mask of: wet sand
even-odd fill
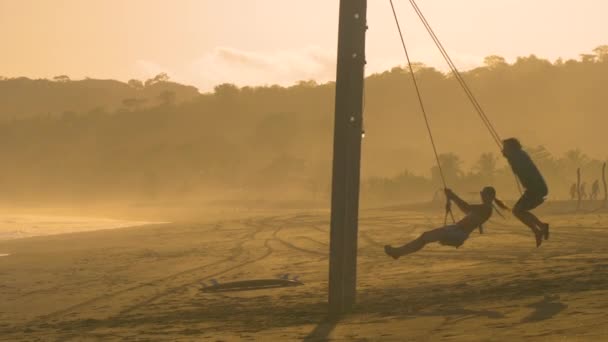
[[[309,340],[364,341],[602,341],[608,336],[608,214],[574,214],[549,216],[553,236],[537,250],[530,232],[512,218],[505,220],[497,217],[485,226],[486,235],[475,234],[459,249],[435,245],[429,246],[418,253],[395,261],[383,254],[382,246],[386,243],[405,242],[426,230],[442,224],[442,214],[391,209],[363,210],[360,225],[358,303],[353,313],[336,322],[325,321],[328,263],[328,212],[293,213],[234,218],[211,223],[188,222],[0,241],[0,253],[9,255],[0,259],[0,340],[123,341],[140,340],[193,341],[233,341],[240,340],[273,341]],[[216,278],[219,282],[255,278],[272,278],[285,273],[298,276],[306,285],[292,288],[230,293],[203,293],[200,284]]]

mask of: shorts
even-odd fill
[[[545,201],[544,195],[533,192],[526,190],[519,200],[516,203],[513,208],[513,211],[518,211],[520,212],[525,211],[529,211],[537,207]]]
[[[470,235],[461,229],[456,225],[449,225],[441,228],[441,237],[438,242],[442,245],[457,247],[461,246],[468,238]]]

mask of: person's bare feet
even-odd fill
[[[539,230],[534,232],[536,241],[536,246],[537,248],[541,246],[543,238],[543,232]]]
[[[545,240],[548,240],[549,238],[549,225],[548,223],[544,223],[544,224],[540,226],[541,230],[542,233]]]
[[[396,260],[398,259],[400,255],[397,253],[396,249],[392,247],[389,245],[385,245],[384,248],[385,253],[390,256],[394,259]]]

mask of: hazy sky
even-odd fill
[[[198,86],[202,90],[209,90],[217,83],[228,82],[240,84],[289,84],[301,79],[329,80],[335,76],[335,52],[337,41],[338,0],[0,0],[0,75],[9,77],[24,76],[35,78],[66,74],[74,78],[92,77],[126,80],[132,78],[144,79],[161,72],[167,72],[174,80]],[[485,55],[499,54],[511,61],[517,56],[533,54],[553,60],[558,57],[575,58],[602,44],[608,44],[608,26],[605,22],[608,5],[607,0],[417,0],[420,6],[457,65],[464,69],[481,63]],[[396,32],[388,0],[369,0],[367,48],[368,72],[378,72],[403,63],[403,54]],[[407,0],[395,0],[411,52],[412,58],[443,69],[444,65],[413,13]]]

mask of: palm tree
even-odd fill
[[[497,168],[497,162],[498,158],[495,154],[491,153],[483,153],[479,158],[475,165],[474,164],[474,169],[478,174],[484,181],[491,180],[494,176],[496,172]]]
[[[571,169],[575,169],[582,166],[587,163],[588,163],[589,159],[580,149],[573,149],[575,150],[570,150],[565,153],[563,158],[560,161],[563,167]]]
[[[462,160],[456,154],[452,153],[445,154],[441,154],[438,156],[446,183],[449,186],[456,183],[461,179],[463,175],[462,166]],[[431,170],[432,180],[437,184],[444,185],[441,181],[441,177],[438,166],[434,166]]]

